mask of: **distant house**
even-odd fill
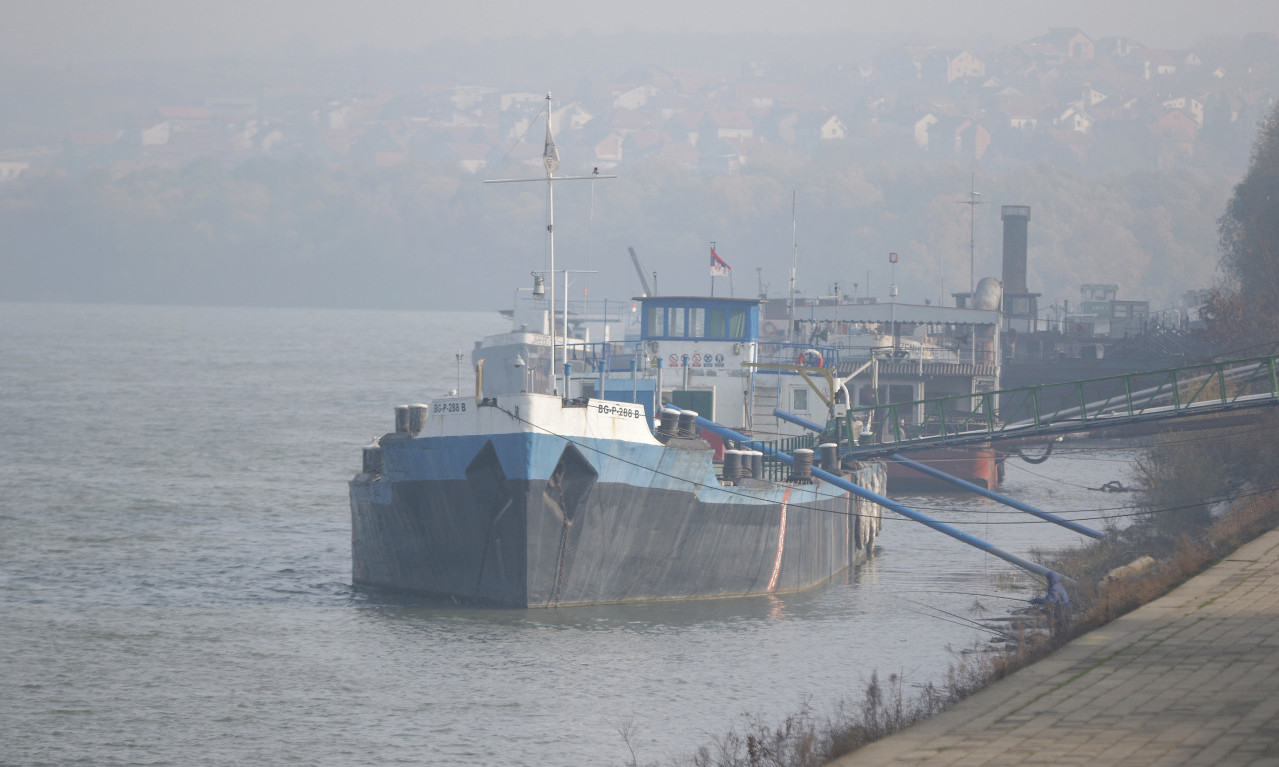
[[[1131,38],[1119,36],[1099,38],[1095,43],[1095,56],[1107,56],[1117,58],[1126,58],[1146,47]]]
[[[709,129],[703,131],[718,140],[752,138],[755,134],[754,125],[746,113],[739,110],[722,110],[709,112],[703,124]]]
[[[612,132],[596,143],[593,149],[594,162],[597,167],[608,168],[613,168],[619,165],[623,158],[623,146],[625,138],[621,132]]]
[[[916,146],[921,149],[928,150],[930,143],[930,129],[939,122],[938,116],[931,112],[928,112],[916,119],[913,125],[913,133]]]
[[[4,161],[0,161],[0,183],[12,181],[22,176],[25,171],[30,167],[30,163],[24,162]]]
[[[1092,61],[1096,54],[1094,41],[1079,28],[1051,28],[1048,34],[1032,39],[1022,46],[1027,52],[1051,65],[1061,64],[1066,61]]]
[[[1183,110],[1191,116],[1200,127],[1203,127],[1204,115],[1204,104],[1195,98],[1187,96],[1180,96],[1162,102],[1162,106],[1167,109]]]
[[[796,109],[790,110],[774,110],[769,114],[764,122],[766,138],[771,141],[778,141],[785,144],[810,146],[820,141],[834,141],[846,139],[848,135],[848,127],[839,117],[828,112],[807,113]]]
[[[554,110],[552,117],[552,125],[555,131],[574,131],[581,130],[594,119],[594,115],[586,110],[580,102],[573,101]]]
[[[171,135],[172,129],[171,123],[164,119],[163,121],[152,123],[141,129],[140,134],[140,139],[142,147],[151,147],[162,146],[168,143]]]
[[[454,109],[461,111],[468,111],[481,105],[486,98],[499,92],[497,88],[484,86],[456,86],[450,89],[449,99]]]
[[[969,79],[977,79],[985,77],[986,66],[984,61],[970,51],[966,50],[951,54],[946,57],[946,82],[952,83],[958,80]]]
[[[1034,99],[1018,96],[1009,96],[1000,99],[999,103],[1009,127],[1025,132],[1032,132],[1038,127],[1039,117],[1043,110],[1042,104]]]
[[[655,85],[648,84],[642,85],[618,85],[613,87],[613,96],[612,105],[614,109],[638,110],[645,106],[650,98],[654,97],[659,92]]]
[[[1086,84],[1081,95],[1081,101],[1085,108],[1090,108],[1096,106],[1109,98],[1107,94],[1091,86]]]
[[[817,131],[819,139],[824,140],[839,140],[846,139],[848,135],[848,129],[846,124],[838,117],[834,115],[829,115],[822,120],[818,126]]]
[[[506,111],[514,107],[528,107],[539,103],[545,101],[545,95],[536,93],[524,92],[502,93],[499,102],[501,111]]]
[[[1149,80],[1155,77],[1165,77],[1177,74],[1179,58],[1173,52],[1147,49],[1141,52],[1143,69],[1143,79]]]
[[[1077,133],[1086,134],[1090,132],[1096,121],[1080,104],[1070,104],[1054,121],[1055,126]]]
[[[1147,125],[1147,129],[1158,142],[1158,166],[1162,168],[1173,166],[1191,159],[1194,155],[1195,143],[1199,130],[1198,123],[1184,110],[1175,109],[1169,110],[1155,121]]]

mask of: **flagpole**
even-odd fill
[[[710,278],[710,297],[714,298],[714,292],[715,266],[712,259],[712,266]],[[715,246],[716,244],[713,240],[710,244],[711,253],[715,254]]]

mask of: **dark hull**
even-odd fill
[[[352,482],[353,572],[354,582],[476,601],[523,607],[734,596],[792,591],[822,583],[850,566],[873,546],[874,507],[857,499],[808,486],[770,489],[785,503],[703,503],[695,493],[617,483],[597,483],[573,503],[562,503],[563,493],[545,480],[508,480],[492,484],[489,498],[477,498],[475,483],[464,480],[403,481],[392,484],[389,503],[375,500],[374,477],[362,474]]]

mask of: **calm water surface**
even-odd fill
[[[359,468],[361,445],[393,427],[393,405],[424,400],[457,386],[457,355],[481,335],[506,329],[496,314],[0,304],[0,764],[226,764],[230,763],[544,765],[620,764],[630,756],[617,730],[628,721],[641,762],[685,755],[754,713],[776,721],[808,702],[820,709],[857,692],[873,671],[902,674],[914,685],[937,679],[961,650],[989,636],[964,621],[1016,608],[1034,585],[1001,562],[910,522],[887,519],[875,558],[838,582],[795,596],[541,611],[465,609],[422,602],[389,601],[350,588],[348,480]],[[1087,489],[1113,479],[1131,483],[1131,451],[1113,443],[1077,442],[1041,466],[1009,461],[1006,492],[1082,520],[1114,515],[1128,498]],[[964,496],[934,495],[897,498],[1016,553],[1075,545],[1081,536]]]

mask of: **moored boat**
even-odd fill
[[[870,553],[879,526],[880,508],[827,483],[797,474],[772,483],[752,477],[717,477],[710,444],[698,438],[677,435],[661,440],[651,432],[642,408],[630,403],[526,393],[483,398],[448,398],[432,401],[419,419],[421,430],[390,433],[366,450],[365,469],[350,482],[354,582],[520,607],[749,595],[795,591],[824,582]],[[850,472],[854,482],[876,491],[884,489],[884,467],[876,462]]]
[[[802,459],[794,469],[752,454],[745,461],[737,446],[703,438],[693,421],[698,414],[751,435],[758,363],[796,357],[786,344],[764,350],[759,337],[761,299],[647,296],[635,299],[639,326],[636,335],[617,341],[572,337],[567,295],[561,312],[556,303],[552,182],[608,178],[600,175],[554,176],[559,160],[551,135],[549,95],[545,164],[548,197],[550,269],[537,275],[530,305],[513,310],[513,331],[482,340],[474,350],[476,395],[453,395],[396,409],[396,429],[365,448],[363,469],[350,483],[354,583],[520,607],[755,595],[805,589],[830,579],[872,551],[881,516],[880,507],[810,473]],[[821,466],[837,478],[882,493],[886,468],[880,463],[843,463],[829,452]]]

